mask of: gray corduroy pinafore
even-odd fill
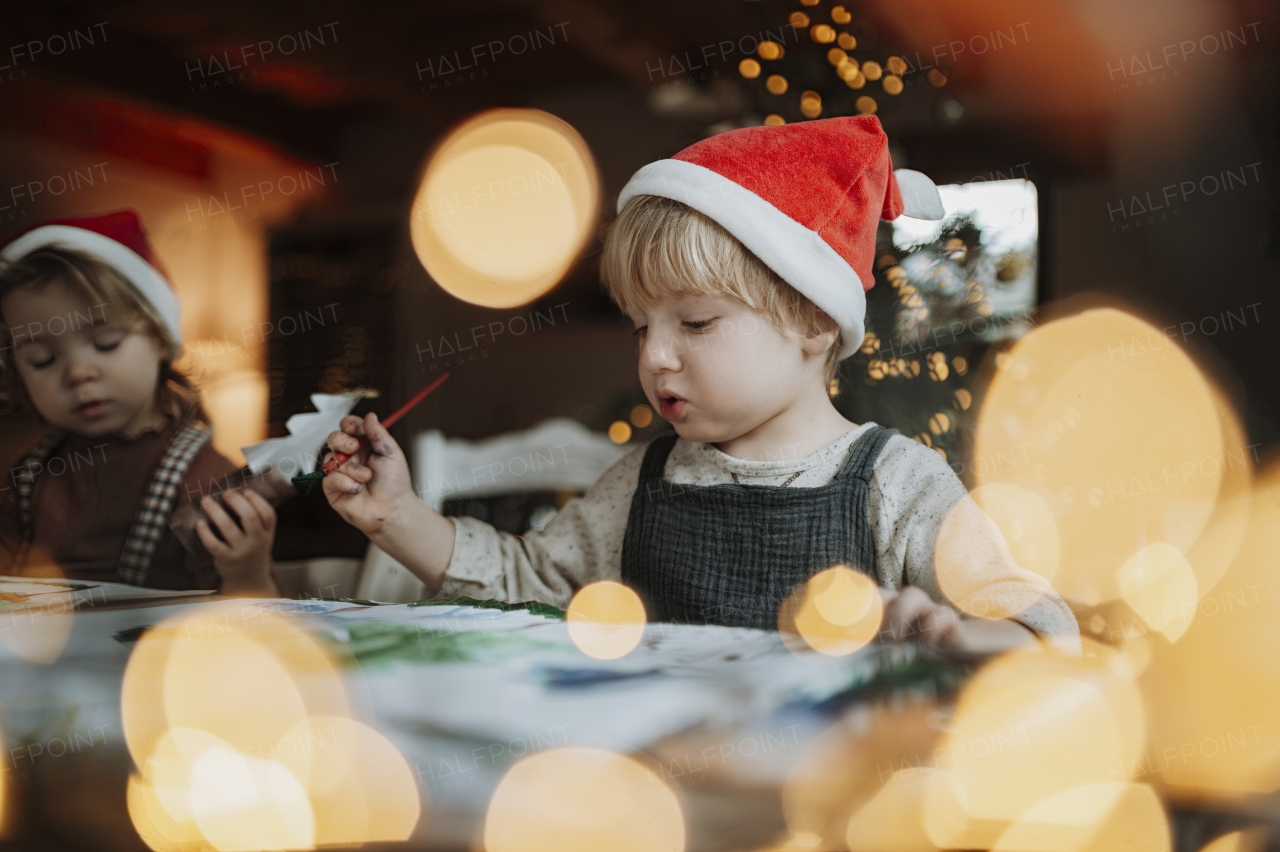
[[[621,579],[641,596],[650,620],[777,629],[777,614],[788,592],[817,573],[839,563],[875,577],[875,554],[868,517],[868,488],[876,460],[894,431],[874,425],[854,442],[845,462],[831,483],[817,487],[746,486],[735,484],[708,486],[680,485],[663,480],[664,467],[677,438],[674,434],[653,440],[645,455],[631,508],[622,551]]]

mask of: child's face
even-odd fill
[[[118,311],[114,317],[110,305],[93,305],[80,291],[57,279],[42,288],[23,288],[6,295],[1,306],[14,341],[13,362],[35,408],[44,419],[58,429],[89,437],[120,433],[131,435],[156,417],[156,392],[163,349],[137,318]]]
[[[768,319],[737,300],[725,297],[690,296],[664,302],[631,313],[639,341],[639,376],[649,401],[685,440],[712,443],[728,442],[747,434],[783,412],[823,383],[824,356],[807,353],[803,337],[783,335]]]

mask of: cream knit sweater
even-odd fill
[[[997,528],[968,497],[963,484],[935,451],[897,434],[886,445],[875,465],[869,492],[869,522],[877,554],[877,580],[888,590],[917,585],[936,601],[957,604],[965,612],[1013,617],[1043,637],[1070,648],[1079,648],[1078,628],[1071,610],[1044,579],[1017,566]],[[544,529],[521,537],[503,533],[476,519],[455,516],[455,545],[441,593],[513,601],[538,600],[564,607],[580,586],[598,580],[620,580],[622,544],[646,446],[640,446],[615,464],[583,497],[570,500]],[[831,482],[855,442],[874,424],[864,423],[823,448],[805,457],[760,461],[732,458],[710,445],[678,440],[665,465],[664,478],[674,484],[703,486],[729,484],[779,486],[800,470],[788,488],[816,487]],[[935,559],[935,549],[945,518],[956,512],[945,546]],[[939,582],[939,562],[945,580]]]

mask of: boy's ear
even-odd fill
[[[806,355],[817,356],[822,356],[838,341],[840,333],[839,325],[825,311],[818,311],[818,325],[824,327],[822,331],[809,333],[802,339],[802,350]]]
[[[835,328],[816,333],[811,333],[802,338],[802,351],[807,355],[816,357],[824,355],[835,344],[839,334],[839,329]]]

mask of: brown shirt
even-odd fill
[[[87,438],[71,434],[36,477],[32,498],[33,542],[22,570],[27,573],[49,573],[40,568],[51,563],[68,579],[114,582],[121,554],[140,503],[162,455],[178,428],[174,423],[131,440],[120,437]],[[171,530],[167,530],[155,552],[144,585],[164,589],[216,589],[220,582],[208,552],[187,553]],[[207,443],[195,457],[175,500],[174,510],[205,494],[225,488],[227,478],[238,468]],[[22,459],[17,460],[0,484],[0,574],[13,573],[22,538],[15,477]]]

